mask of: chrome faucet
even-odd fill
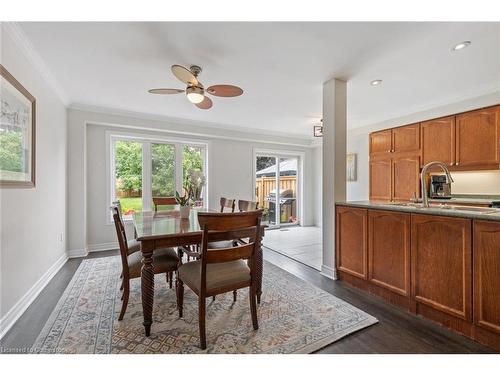
[[[454,182],[454,181],[445,163],[437,161],[432,161],[427,164],[422,168],[421,177],[421,193],[422,197],[423,207],[429,207],[429,201],[427,185],[425,179],[427,172],[429,168],[435,165],[440,166],[445,173],[446,174],[447,182],[449,183]]]

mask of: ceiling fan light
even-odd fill
[[[191,86],[193,87],[188,87],[186,90],[186,94],[189,101],[195,104],[201,103],[204,99],[204,94],[203,89],[195,86]]]

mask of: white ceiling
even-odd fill
[[[311,137],[311,127],[322,116],[322,83],[334,76],[348,81],[348,127],[360,127],[418,111],[500,90],[500,23],[210,23],[110,23],[21,23],[22,29],[69,98],[71,104],[103,107],[190,120],[245,128],[283,132],[292,135]],[[185,88],[170,72],[171,64],[196,64],[204,68],[199,80],[206,86],[219,83],[235,84],[246,90],[243,96],[235,98],[215,98],[213,109],[206,111],[196,109],[183,95],[157,96],[147,93],[148,89],[156,87]],[[470,47],[458,52],[451,52],[452,45],[465,40],[473,41]],[[372,87],[369,82],[375,79],[383,79],[382,86]]]

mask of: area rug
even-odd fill
[[[140,287],[140,279],[132,280],[128,309],[122,322],[117,320],[121,306],[119,286],[121,265],[119,256],[83,260],[34,344],[32,352],[43,353],[274,353],[311,353],[354,332],[378,322],[375,318],[340,299],[333,296],[268,262],[264,266],[263,292],[261,304],[258,308],[259,331],[252,330],[247,290],[239,290],[236,304],[231,293],[217,296],[215,301],[207,298],[207,349],[203,351],[199,349],[197,296],[185,287],[184,318],[177,317],[175,289],[168,289],[164,275],[155,275],[155,299],[151,337],[144,336]]]

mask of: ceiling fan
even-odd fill
[[[198,65],[193,65],[188,69],[179,65],[172,65],[171,70],[175,77],[187,85],[186,89],[156,88],[147,91],[153,94],[173,94],[186,93],[187,99],[197,107],[201,109],[210,109],[213,104],[212,100],[204,94],[208,93],[215,96],[224,97],[235,97],[243,94],[243,90],[239,87],[231,85],[213,85],[205,89],[204,87],[198,79],[198,76],[202,70]]]

